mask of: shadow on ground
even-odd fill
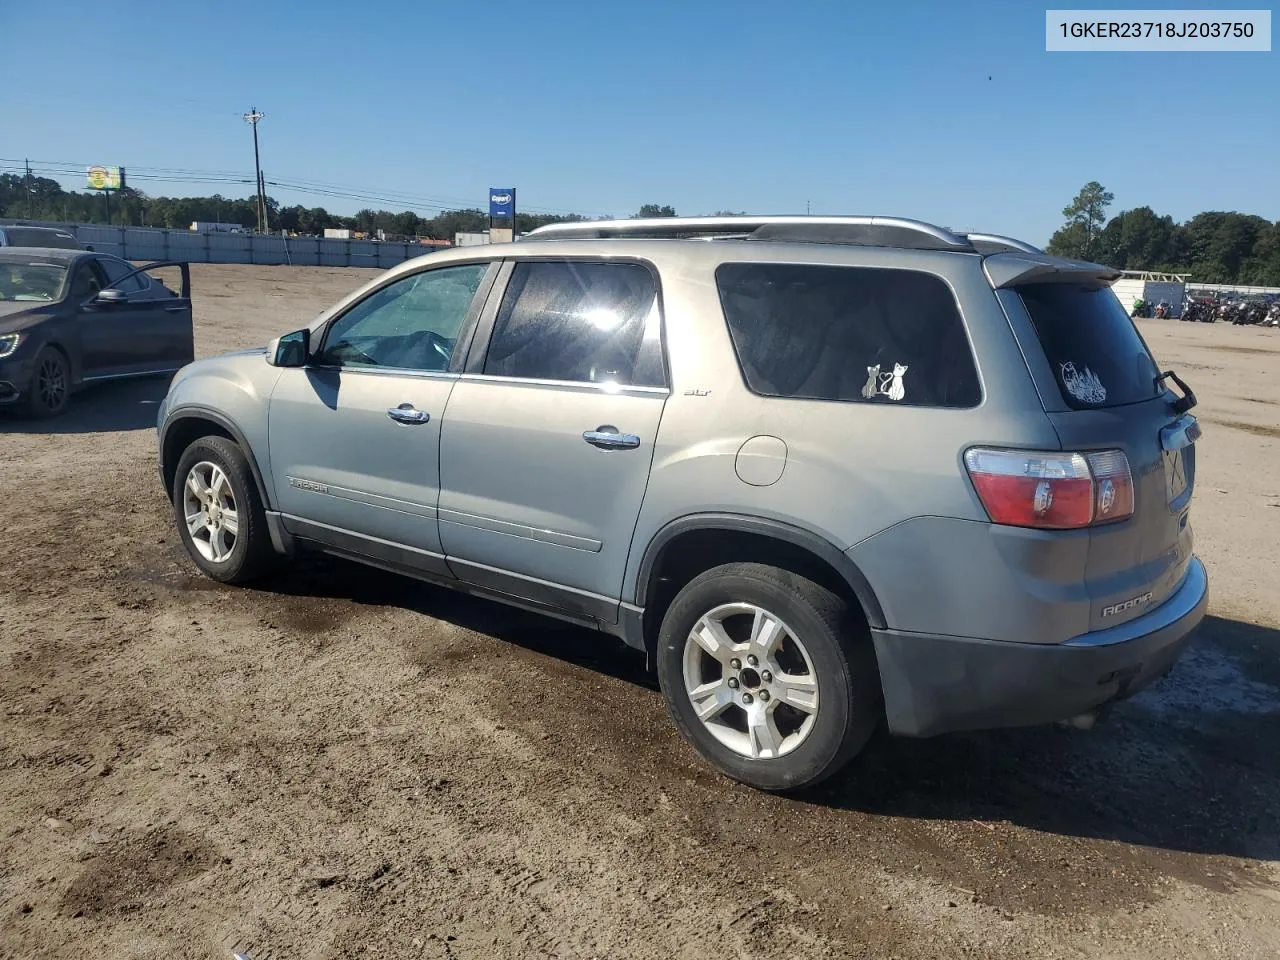
[[[91,386],[73,395],[70,406],[63,415],[47,420],[26,419],[13,411],[0,412],[0,433],[23,434],[85,434],[119,432],[155,428],[159,404],[166,395],[171,377],[150,377]]]
[[[948,735],[927,740],[899,739],[882,732],[846,770],[821,786],[794,796],[799,803],[876,815],[927,820],[1005,822],[1049,834],[1116,841],[1185,852],[1280,860],[1280,703],[1271,681],[1280,680],[1280,630],[1210,616],[1173,674],[1115,708],[1107,722],[1088,732],[1045,727]],[[657,689],[641,654],[602,634],[344,561],[308,556],[264,589],[304,605],[346,600],[363,605],[399,607],[648,689]],[[661,768],[664,758],[642,758]]]
[[[487,600],[336,558],[303,555],[281,575],[262,585],[264,591],[296,598],[343,599],[362,605],[399,607],[521,647],[526,650],[580,666],[635,685],[656,690],[656,679],[646,669],[644,655],[609,635]]]
[[[1252,667],[1259,657],[1273,664],[1280,651],[1280,630],[1209,616],[1173,674],[1115,708],[1107,721],[1091,731],[1033,728],[950,735],[924,741],[881,737],[844,774],[806,795],[806,802],[878,814],[936,820],[1004,821],[1046,833],[1117,841],[1186,852],[1280,860],[1280,690],[1261,680]]]

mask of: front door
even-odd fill
[[[441,440],[440,534],[450,567],[459,579],[606,622],[616,622],[624,568],[647,482],[659,421],[668,391],[662,362],[660,313],[654,276],[649,267],[633,262],[532,261],[515,263],[481,362],[469,361],[469,370],[454,387]]]
[[[102,303],[94,299],[100,291],[109,286],[109,281],[97,257],[79,261],[72,276],[69,296],[78,306],[78,321],[82,361],[81,377],[86,380],[105,378],[117,375],[129,365],[138,331],[134,330],[134,320],[125,303]]]
[[[174,292],[156,278],[124,261],[108,256],[99,256],[99,263],[106,276],[110,288],[119,290],[127,296],[128,303],[108,308],[115,320],[128,322],[133,337],[130,356],[122,358],[122,373],[133,375],[174,371],[193,360],[192,307],[186,281],[181,293]]]
[[[277,506],[291,532],[346,551],[446,576],[436,520],[441,425],[457,375],[452,369],[456,344],[464,333],[489,263],[446,266],[402,276],[370,293],[329,324],[308,366],[283,369],[272,394],[269,411],[269,452]]]

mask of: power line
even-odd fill
[[[376,191],[352,185],[285,176],[279,179],[264,182],[284,189],[312,195],[366,202],[390,203],[425,209],[444,210],[459,208],[470,209],[483,207],[472,198],[428,195],[396,190]],[[149,182],[200,183],[253,183],[250,177],[238,171],[209,171],[181,168],[134,166],[128,167],[130,179]],[[81,175],[88,164],[60,161],[33,160],[32,164],[64,177]],[[524,208],[525,213],[558,215],[572,213],[590,216],[603,216],[589,211],[529,206]],[[0,166],[24,161],[0,158]]]

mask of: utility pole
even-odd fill
[[[811,201],[807,200],[806,203],[806,215],[810,215],[810,211]]]
[[[258,122],[266,116],[252,107],[250,112],[243,115],[243,119],[252,125],[253,131],[254,150],[255,160],[255,180],[258,195],[257,210],[258,232],[265,233],[267,228],[266,218],[266,209],[263,178],[260,165],[257,127]]]

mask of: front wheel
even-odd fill
[[[57,348],[48,345],[37,355],[26,405],[28,414],[34,418],[43,419],[57,416],[66,410],[70,402],[70,369],[66,356]]]
[[[814,785],[839,770],[866,744],[883,715],[878,669],[866,628],[840,597],[801,575],[763,564],[734,562],[701,573],[681,590],[664,616],[658,639],[657,662],[660,683],[668,708],[681,732],[705,758],[729,777],[764,790],[785,790]]]
[[[172,496],[175,519],[183,544],[196,565],[210,578],[227,583],[244,583],[257,578],[266,570],[274,556],[261,499],[246,457],[234,442],[219,436],[206,436],[191,443],[178,461]]]

